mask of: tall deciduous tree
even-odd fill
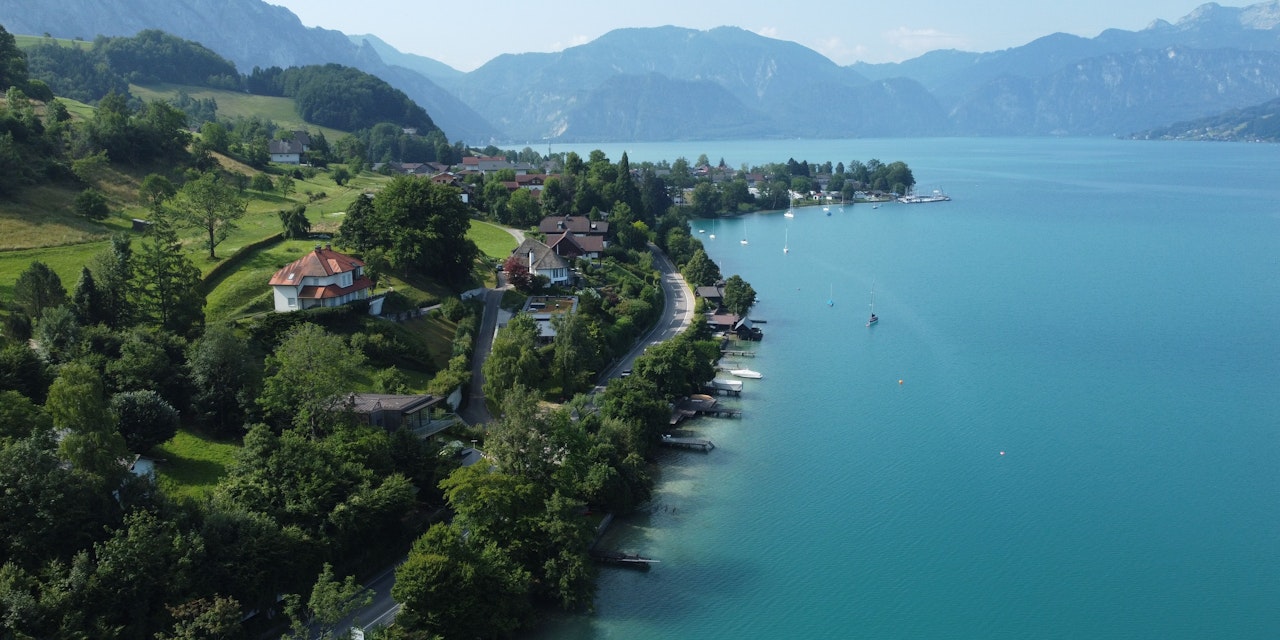
[[[247,202],[241,199],[234,188],[222,182],[216,173],[209,172],[201,175],[198,179],[185,183],[172,200],[179,224],[200,229],[205,232],[210,259],[216,259],[215,247],[237,228],[236,223],[245,214]]]
[[[720,279],[719,267],[707,255],[703,249],[697,249],[684,267],[683,274],[688,282],[694,286],[710,286]]]
[[[263,410],[279,424],[289,424],[309,430],[313,437],[318,437],[335,425],[343,408],[347,406],[351,385],[364,361],[364,356],[341,337],[327,332],[316,324],[304,323],[294,330],[267,359],[267,378],[258,401]]]
[[[311,637],[310,628],[318,630],[321,638],[333,638],[337,623],[354,611],[372,602],[373,592],[359,584],[353,575],[339,581],[334,574],[332,565],[326,562],[312,589],[311,594],[304,607],[300,596],[295,593],[285,597],[285,609],[292,621],[290,638],[300,640]]]
[[[284,237],[288,239],[295,239],[304,238],[310,233],[311,223],[306,214],[306,205],[299,203],[290,209],[277,211],[282,224]]]
[[[139,195],[147,205],[150,210],[155,211],[159,210],[165,201],[171,198],[177,193],[177,189],[169,179],[162,175],[153,173],[147,175],[143,180],[139,188]]]
[[[177,432],[179,417],[177,410],[154,391],[145,390],[119,393],[111,397],[110,406],[113,414],[116,418],[118,427],[128,449],[132,452],[142,454],[172,438]]]
[[[221,435],[238,434],[247,422],[260,373],[255,365],[247,342],[240,339],[230,327],[220,324],[209,327],[190,349],[187,363],[190,377],[195,391],[193,403],[197,420],[204,426]]]
[[[115,420],[108,408],[100,375],[90,366],[79,361],[64,364],[49,391],[45,406],[52,419],[54,428],[66,432],[59,446],[63,456],[77,468],[102,480],[106,486],[112,487],[126,472],[120,461],[128,454],[124,440],[117,430]]]
[[[528,596],[529,574],[521,569],[494,543],[467,537],[459,525],[441,523],[435,525],[415,542],[406,561],[397,570],[391,595],[405,607],[396,625],[404,625],[407,629],[445,638],[493,638],[510,636],[531,611]]]
[[[467,277],[479,252],[474,243],[466,237],[470,224],[467,206],[461,200],[461,192],[455,187],[439,185],[418,177],[401,176],[393,179],[374,199],[370,210],[362,204],[350,208],[340,231],[343,243],[361,251],[382,247],[394,266],[403,270],[433,275],[447,281],[459,281]]]
[[[543,375],[536,342],[538,332],[536,323],[530,315],[522,313],[514,316],[495,337],[490,354],[482,366],[485,379],[483,387],[486,397],[500,404],[508,391],[519,384],[529,388],[539,388]]]
[[[742,278],[735,274],[726,280],[724,288],[724,305],[730,312],[741,316],[746,315],[748,311],[755,303],[756,293],[752,287]]]

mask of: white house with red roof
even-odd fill
[[[286,312],[322,306],[331,307],[369,298],[373,287],[371,279],[364,273],[364,262],[333,250],[330,245],[320,246],[276,272],[269,282],[274,291],[274,304],[276,312]]]

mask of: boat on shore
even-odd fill
[[[762,373],[749,369],[738,369],[730,370],[729,373],[734,376],[742,378],[756,379],[760,379],[764,376]]]

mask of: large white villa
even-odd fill
[[[364,274],[364,262],[335,251],[328,245],[320,246],[275,273],[269,283],[274,291],[274,307],[276,312],[287,312],[320,306],[331,307],[370,297],[373,285],[369,277]]]

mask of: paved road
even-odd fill
[[[693,293],[681,274],[667,256],[655,245],[650,244],[649,248],[654,258],[653,264],[662,274],[662,288],[664,299],[663,311],[658,322],[635,346],[612,367],[603,372],[597,383],[602,385],[625,370],[631,369],[634,360],[652,344],[670,339],[681,333],[692,324],[694,317],[694,302]]]
[[[458,414],[470,425],[488,423],[492,418],[487,408],[483,389],[484,385],[483,364],[491,350],[499,312],[499,307],[505,288],[501,284],[502,275],[498,274],[499,288],[486,290],[484,298],[485,303],[481,323],[473,349],[473,368],[469,391],[465,406]]]
[[[662,274],[662,287],[664,298],[663,312],[655,326],[617,363],[602,374],[600,384],[630,368],[633,362],[650,344],[672,338],[690,326],[694,319],[694,300],[692,291],[669,258],[654,245],[648,245],[654,257],[654,265]],[[498,315],[498,306],[503,292],[502,288],[487,290],[485,297],[485,310],[476,344],[470,395],[466,406],[460,413],[469,424],[481,424],[492,419],[484,405],[482,365],[490,350]],[[389,597],[394,578],[394,566],[387,569],[365,585],[376,593],[374,603],[363,608],[337,628],[342,629],[357,625],[365,629],[389,625],[401,607]]]

